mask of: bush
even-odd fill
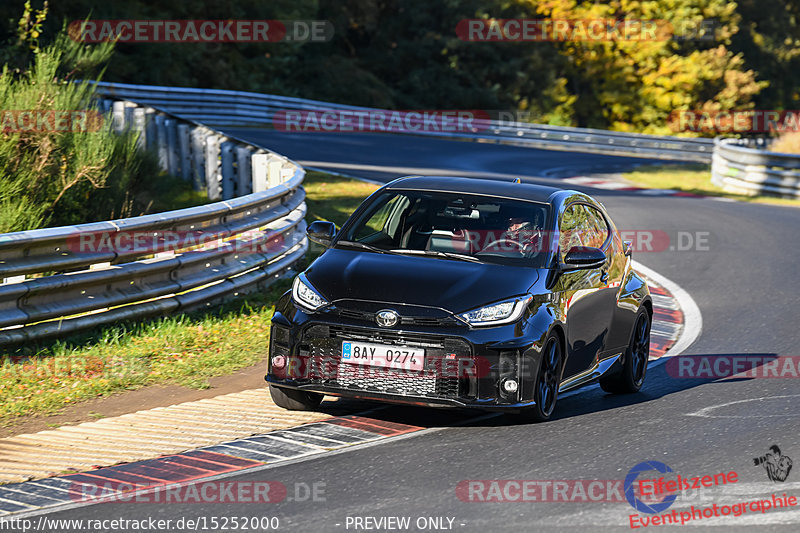
[[[135,133],[117,134],[112,130],[111,121],[93,111],[94,85],[90,82],[74,82],[73,79],[100,80],[103,67],[113,53],[113,44],[107,43],[91,46],[71,40],[64,25],[51,44],[43,48],[38,46],[39,28],[48,7],[33,14],[27,3],[25,13],[17,26],[18,36],[1,52],[5,62],[0,78],[0,233],[38,228],[47,225],[68,225],[141,214],[155,209],[178,207],[200,203],[200,196],[191,194],[189,184],[160,172],[154,155],[137,150]],[[68,112],[66,116],[77,120],[67,120],[57,127],[55,118],[59,112]],[[34,120],[45,119],[31,127],[30,116],[23,121],[24,112],[33,111]]]
[[[769,146],[769,150],[775,152],[800,154],[800,132],[789,132],[782,135]]]

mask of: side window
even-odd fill
[[[382,239],[378,234],[383,234],[383,238],[388,237],[393,238],[399,221],[399,213],[408,206],[409,202],[408,198],[402,195],[397,195],[384,204],[374,212],[370,214],[354,237],[355,241],[362,241],[367,240],[371,242]]]
[[[559,248],[562,262],[567,252],[574,246],[584,246],[601,248],[609,234],[609,228],[602,214],[594,208],[583,204],[573,204],[566,209],[560,221]]]
[[[606,221],[600,212],[596,209],[587,205],[583,206],[587,214],[587,232],[582,240],[584,246],[589,246],[597,248],[601,248],[607,239],[609,232],[609,228]]]
[[[587,215],[581,204],[573,204],[566,209],[559,222],[559,252],[562,263],[566,254],[573,246],[583,246],[582,237]]]

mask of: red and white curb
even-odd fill
[[[649,367],[656,366],[666,361],[668,357],[677,356],[690,347],[701,334],[703,323],[702,316],[699,307],[692,297],[680,286],[676,283],[637,261],[632,261],[634,269],[645,277],[651,286],[651,293],[654,305],[654,319],[651,328],[651,360]],[[660,331],[667,322],[667,318],[676,318],[680,315],[680,327],[669,332],[670,325],[664,333]],[[660,355],[652,350],[653,342],[656,337],[661,337],[665,339],[663,346],[665,351]],[[657,292],[653,292],[654,286]],[[663,292],[667,292],[666,298]]]
[[[638,187],[615,179],[605,177],[593,176],[573,176],[560,180],[567,184],[598,189],[625,192],[632,192],[638,194],[649,196],[683,197],[696,198],[705,198],[717,201],[730,202],[736,202],[736,200],[722,197],[702,195],[671,189],[658,189]]]
[[[328,452],[351,446],[419,431],[426,428],[361,416],[342,416],[278,431],[248,437],[178,454],[92,470],[76,474],[0,486],[0,515],[21,514],[113,500],[127,501],[160,489],[258,468],[270,464]]]

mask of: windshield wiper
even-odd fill
[[[390,251],[385,249],[379,248],[372,245],[366,244],[361,242],[345,240],[341,240],[336,243],[337,245],[341,244],[371,251],[379,253],[390,253]]]
[[[439,257],[443,257],[465,261],[472,262],[482,262],[479,258],[467,255],[450,252],[437,251],[433,250],[424,250],[402,249],[393,249],[389,252],[400,254],[419,255],[425,255]]]

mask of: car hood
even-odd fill
[[[337,249],[329,249],[312,264],[305,272],[308,281],[329,301],[347,299],[439,307],[458,313],[508,298],[527,293],[541,276],[538,269],[469,262],[432,257],[409,256]]]

